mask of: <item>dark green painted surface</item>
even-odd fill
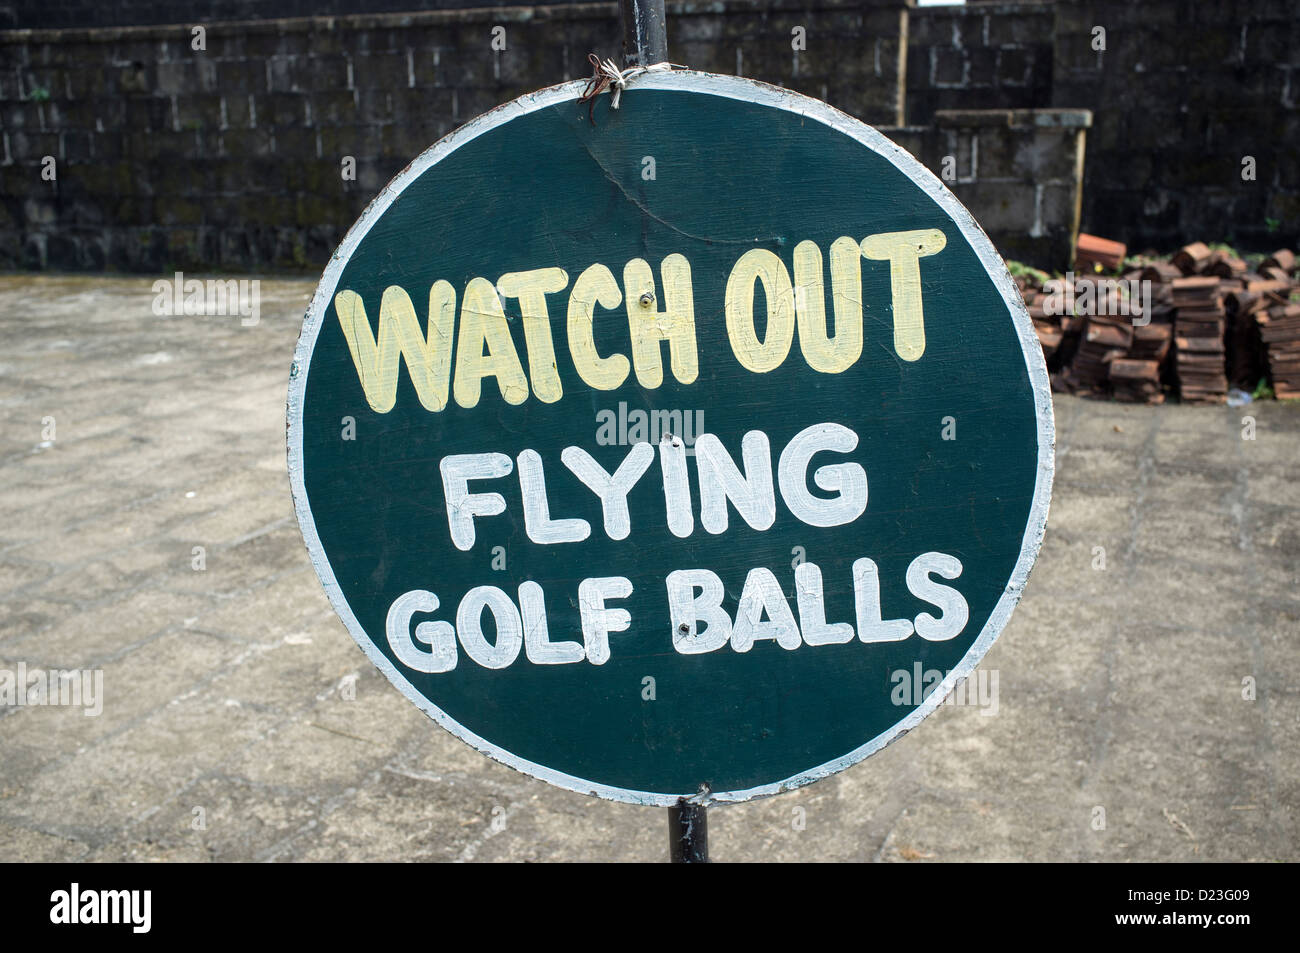
[[[569,361],[562,325],[567,291],[551,298],[563,399],[507,406],[489,378],[477,408],[424,411],[403,368],[395,409],[381,416],[368,408],[336,316],[329,308],[310,365],[303,418],[303,475],[317,531],[344,596],[358,621],[386,656],[384,621],[392,600],[410,589],[431,589],[443,603],[437,618],[452,620],[461,595],[476,585],[497,585],[513,596],[525,578],[544,586],[552,640],[579,640],[577,585],[586,576],[625,575],[633,581],[632,630],[612,635],[609,663],[536,666],[521,657],[505,670],[484,670],[463,656],[453,673],[421,675],[396,664],[423,695],[467,729],[525,760],[601,784],[640,791],[740,790],[789,778],[845,755],[888,729],[911,710],[890,703],[890,672],[914,667],[953,669],[977,637],[1017,563],[1033,496],[1037,451],[1035,401],[1009,310],[962,234],[938,205],[884,158],[818,122],[769,107],[680,92],[643,89],[629,92],[616,114],[602,96],[593,127],[577,102],[542,109],[484,133],[426,171],[396,199],[353,254],[336,288],[359,292],[374,326],[383,289],[396,283],[408,291],[422,320],[431,282],[447,278],[460,294],[469,278],[556,265],[576,276],[598,260],[620,277],[626,260],[645,257],[656,271],[666,254],[684,254],[692,268],[701,375],[684,387],[666,370],[663,387],[596,392],[583,385]],[[729,532],[713,537],[700,527],[697,493],[695,533],[683,541],[668,532],[657,460],[631,494],[632,535],[617,543],[604,536],[598,499],[560,465],[560,449],[580,445],[612,472],[629,448],[596,445],[598,410],[637,407],[703,411],[704,430],[718,435],[738,462],[743,432],[766,430],[776,456],[793,434],[817,422],[835,421],[855,430],[871,489],[866,514],[849,526],[814,529],[793,517],[778,497],[775,526],[754,532],[732,510]],[[724,284],[736,259],[751,246],[770,248],[791,267],[793,245],[810,238],[827,254],[836,237],[933,227],[946,233],[947,249],[921,261],[928,349],[919,361],[905,364],[893,353],[888,262],[862,261],[866,341],[861,359],[845,374],[812,372],[794,345],[780,369],[758,376],[739,366],[727,340],[722,307]],[[673,651],[664,578],[673,569],[708,568],[723,578],[732,614],[749,568],[772,568],[794,607],[792,553],[799,545],[824,573],[829,621],[853,621],[852,562],[865,555],[878,562],[886,618],[937,610],[909,594],[903,576],[911,559],[930,549],[958,556],[971,619],[957,639],[782,649],[773,642],[691,656]],[[506,514],[476,520],[476,547],[463,553],[450,544],[438,465],[445,454],[496,451],[515,457],[527,447],[544,457],[553,517],[583,516],[594,534],[582,544],[536,545],[525,536],[517,475],[472,487],[506,496]],[[597,341],[602,353],[630,353],[625,315],[597,309]],[[519,315],[508,307],[517,350],[527,366]],[[491,549],[505,545],[509,571],[492,571]],[[956,417],[958,440],[941,440],[941,418]],[[357,441],[340,440],[340,419],[357,420]],[[642,700],[643,677],[656,678],[657,700]],[[656,181],[640,177],[646,155],[656,159]]]

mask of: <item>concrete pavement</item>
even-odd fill
[[[155,316],[149,278],[0,277],[0,668],[102,670],[103,714],[56,706],[0,706],[0,860],[662,860],[666,854],[665,811],[608,803],[551,788],[481,756],[428,721],[373,669],[334,615],[311,568],[292,513],[283,452],[287,372],[311,282],[262,280],[260,319]],[[793,793],[710,812],[712,848],[716,860],[1297,860],[1300,798],[1300,407],[1267,402],[1242,408],[1140,407],[1057,398],[1057,483],[1045,545],[1021,606],[982,667],[998,673],[998,714],[946,706],[890,748],[842,774]],[[1254,417],[1255,440],[1242,439],[1245,416]]]

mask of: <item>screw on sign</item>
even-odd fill
[[[1049,388],[1039,345],[1011,279],[982,230],[937,179],[876,131],[814,99],[739,78],[676,70],[642,74],[613,111],[601,96],[590,121],[581,81],[537,91],[481,116],[427,150],[389,185],[353,228],[327,268],[306,316],[289,390],[289,465],[298,517],[317,572],[353,638],[395,686],[446,730],[501,762],[575,792],[687,811],[787,791],[857,763],[913,727],[975,668],[1009,618],[1040,546],[1051,489],[1053,434]],[[893,675],[918,669],[948,673],[929,694],[898,705]],[[661,425],[597,440],[597,420],[629,407]],[[339,440],[338,420],[355,417],[355,440]],[[684,416],[703,423],[689,439],[673,425]],[[655,179],[640,177],[645,155],[656,159]]]

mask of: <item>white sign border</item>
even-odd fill
[[[473,139],[510,121],[543,108],[579,99],[586,81],[577,80],[533,92],[485,113],[449,134],[416,158],[375,197],[332,256],[307,310],[294,357],[287,397],[288,468],[296,514],[314,567],[337,614],[371,661],[410,701],[443,728],[482,753],[521,772],[569,790],[625,803],[671,807],[684,797],[707,803],[734,803],[788,791],[837,773],[863,760],[911,730],[940,705],[957,684],[972,674],[1009,620],[1040,549],[1046,525],[1053,478],[1055,432],[1049,379],[1041,348],[1018,289],[990,240],[953,193],[915,158],[873,128],[824,103],[795,92],[745,78],[685,70],[642,74],[623,95],[635,98],[638,88],[702,93],[788,111],[823,124],[851,138],[890,161],[947,213],[966,238],[1006,303],[1018,333],[1036,403],[1038,446],[1036,486],[1019,557],[1005,590],[981,632],[959,663],[923,702],[891,728],[843,756],[784,780],[736,791],[660,793],[631,790],[597,783],[530,762],[473,733],[426,699],[382,653],[357,621],[340,589],[318,535],[304,486],[302,447],[302,410],[310,361],[332,293],[353,252],[398,195],[430,167]]]

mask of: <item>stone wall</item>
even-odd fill
[[[206,50],[192,50],[190,25],[0,33],[0,172],[0,268],[113,269],[133,270],[318,268],[376,192],[415,155],[464,121],[530,89],[590,74],[587,52],[621,58],[621,29],[615,3],[597,3],[210,24],[206,29]],[[897,0],[875,2],[723,0],[705,4],[669,4],[673,57],[705,70],[754,76],[809,93],[876,125],[902,122],[906,10]],[[505,29],[506,50],[492,49],[492,30]],[[344,158],[355,159],[355,181],[341,176]],[[46,156],[55,161],[56,179],[41,179]],[[795,50],[794,28],[803,28],[807,50]]]
[[[1096,116],[1086,158],[1083,215],[1084,230],[1168,251],[1192,239],[1227,240],[1262,251],[1297,242],[1300,219],[1300,9],[1293,0],[1237,0],[1233,2],[1095,0],[1089,4],[1057,3],[1054,35],[1052,104],[1092,109]],[[1243,160],[1253,159],[1254,179],[1243,179]],[[1095,49],[1098,27],[1104,29],[1104,50]]]
[[[1021,109],[1048,106],[1051,101],[1054,7],[1051,2],[1018,2],[1010,3],[970,3],[963,5],[918,8],[910,12],[907,44],[906,111],[908,124],[928,124],[937,111],[959,109]]]
[[[0,25],[85,24],[74,29],[0,31],[0,268],[317,268],[376,191],[414,155],[458,124],[526,90],[587,74],[589,50],[621,58],[621,32],[615,3],[477,7],[484,0],[228,0],[35,3],[31,0],[0,0]],[[1052,108],[1065,117],[1090,109],[1095,118],[1085,155],[1080,219],[1088,231],[1165,250],[1191,239],[1227,239],[1256,250],[1296,242],[1300,223],[1300,21],[1290,0],[1240,0],[1229,5],[1188,0],[969,3],[964,6],[913,8],[904,0],[669,0],[669,41],[674,61],[778,83],[823,99],[911,144],[936,173],[961,142],[996,134],[1050,150],[1039,168],[1072,167],[1084,147],[1082,124],[1052,144],[1021,113]],[[1070,220],[1055,171],[1040,181],[1021,163],[995,175],[993,165],[949,180],[1001,245],[1032,261],[1064,267],[1055,242],[1033,241]],[[340,16],[264,19],[270,12],[308,9]],[[207,50],[190,50],[190,26],[206,23]],[[422,8],[418,12],[353,15],[359,8]],[[493,26],[507,29],[507,50],[490,48]],[[1000,111],[988,127],[970,114],[975,108]],[[355,181],[339,174],[345,155],[356,160]],[[977,133],[956,135],[952,112]],[[46,156],[56,163],[57,179],[45,181]],[[155,25],[97,29],[95,22]]]
[[[262,19],[333,16],[512,6],[511,0],[108,0],[0,0],[0,29],[67,29],[168,24],[205,24]],[[567,0],[534,0],[533,6],[557,5]]]
[[[1070,260],[1080,223],[1080,177],[1084,160],[1086,132],[1093,118],[1087,110],[944,110],[935,114],[933,125],[899,130],[883,129],[939,174],[968,208],[1003,255],[1044,268],[1059,267]]]

